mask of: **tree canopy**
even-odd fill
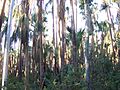
[[[120,90],[120,4],[119,0],[1,0],[0,6],[0,82],[1,90]]]

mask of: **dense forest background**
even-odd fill
[[[0,86],[1,90],[120,90],[120,0],[0,0]]]

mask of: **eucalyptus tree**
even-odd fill
[[[92,1],[86,0],[85,1],[85,8],[86,22],[86,28],[87,32],[86,30],[87,34],[86,32],[85,45],[85,49],[84,54],[85,62],[86,76],[87,88],[88,90],[92,90],[90,78],[90,61],[91,63],[90,59],[91,55],[90,57],[90,51],[91,53],[90,48],[90,42],[89,41],[90,37],[89,39],[90,35],[94,34],[93,33],[93,29],[94,30],[92,21],[91,12],[90,6],[91,2]]]
[[[59,60],[60,64],[59,62],[60,65],[58,65],[62,67],[60,68],[63,68],[65,63],[64,64],[65,60],[65,4],[66,0],[62,1],[64,0],[56,0],[57,6],[57,14],[56,21],[57,19],[56,28],[57,26],[56,33],[56,45],[58,49],[58,54]]]
[[[5,11],[4,13],[5,8],[6,0],[4,0],[1,12],[0,19],[0,32],[1,30],[1,29],[4,17]]]
[[[29,0],[22,0],[21,2],[22,6],[21,4],[22,8],[22,11],[23,15],[22,15],[21,30],[21,51],[22,49],[21,56],[23,53],[23,58],[22,58],[25,64],[24,63],[25,67],[24,66],[25,70],[24,73],[25,71],[25,90],[28,90],[29,88],[29,66],[28,51],[28,39],[29,25]]]
[[[56,26],[57,26],[57,30],[58,34],[56,35],[58,35],[57,42],[55,42],[59,45],[57,45],[58,49],[58,55],[59,63],[59,67],[61,67],[61,41],[60,37],[61,39],[60,26],[60,4],[59,0],[56,0],[57,4],[57,19],[56,17],[57,21]]]
[[[120,41],[119,39],[120,39],[119,35],[120,33],[120,1],[118,1],[117,4],[119,9],[118,10],[117,14],[118,26],[118,35],[117,36],[118,40],[117,43],[118,41],[117,47],[118,45],[118,55],[117,53],[119,62],[120,64],[120,43],[119,45]],[[116,1],[118,0],[114,0]]]
[[[11,27],[12,17],[12,13],[14,4],[14,0],[11,0],[10,9],[9,10],[8,21],[7,34],[7,38],[5,50],[3,63],[3,67],[2,80],[2,90],[4,90],[4,86],[5,88],[6,90],[6,87],[5,87],[7,83],[8,71],[8,62],[9,56],[10,42],[10,35]]]
[[[38,28],[37,32],[38,30],[38,39],[37,37],[38,43],[37,42],[38,46],[38,50],[39,58],[38,57],[39,61],[39,76],[40,84],[39,82],[40,86],[40,89],[42,89],[44,84],[44,66],[43,53],[43,45],[42,47],[43,43],[43,40],[42,42],[43,38],[42,35],[43,37],[43,22],[42,15],[43,11],[42,8],[43,10],[42,5],[43,1],[41,0],[37,0],[38,12],[37,19],[38,25],[37,30]]]
[[[72,37],[72,61],[75,68],[77,65],[77,51],[76,48],[77,50],[76,44],[77,46],[76,42],[77,44],[76,38],[76,34],[75,25],[75,21],[74,17],[75,19],[74,15],[75,17],[74,12],[74,0],[70,0],[70,2],[72,10],[71,23]]]
[[[52,12],[53,24],[53,51],[55,47],[55,8],[54,4],[55,6],[55,1],[53,0],[52,8]]]
[[[54,8],[58,7],[54,5],[56,5],[56,1],[54,0],[52,2],[52,12],[53,24],[53,28],[52,26],[53,30],[53,54],[54,66],[54,70],[55,76],[57,74],[57,70],[59,67],[58,68],[59,62],[58,58],[59,60],[58,55],[59,52],[58,51],[58,39],[57,34],[58,36],[57,23],[56,25],[57,17],[56,19],[57,13],[54,12],[58,11]]]
[[[0,45],[1,47],[2,38],[2,34],[1,30],[2,24],[4,20],[4,15],[5,13],[4,12],[5,8],[6,0],[4,0],[3,5],[1,12],[0,19]]]
[[[62,70],[65,64],[65,1],[67,0],[60,0],[60,8],[59,17],[61,21],[62,29],[62,33],[61,31],[62,35],[62,42],[61,55],[61,66]]]

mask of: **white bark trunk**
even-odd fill
[[[4,87],[6,85],[8,73],[8,63],[9,55],[10,41],[10,33],[12,18],[12,13],[14,4],[14,0],[12,0],[10,6],[8,20],[7,33],[7,38],[5,50],[4,54],[3,67],[2,80],[2,87]],[[5,89],[3,88],[0,90],[5,90],[6,88]]]

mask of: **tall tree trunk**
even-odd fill
[[[113,54],[114,60],[113,61],[115,63],[115,51],[114,51],[114,41],[113,41],[113,38],[116,39],[113,37],[113,32],[114,32],[114,35],[115,35],[115,27],[114,27],[114,23],[113,24],[112,15],[111,15],[110,7],[108,6],[108,7],[106,11],[107,11],[109,20],[110,19],[111,23],[109,23],[109,28],[110,28],[111,45],[112,44],[112,54]],[[113,31],[113,32],[112,32]]]
[[[14,0],[12,0],[10,6],[9,14],[8,17],[8,21],[7,34],[7,38],[5,51],[4,56],[3,67],[2,80],[2,87],[6,86],[7,82],[8,70],[8,62],[9,56],[10,42],[10,33],[12,18],[12,13],[14,4]],[[1,89],[4,90],[4,88]]]
[[[75,23],[76,21],[76,26],[75,30],[77,31],[77,18],[78,20],[77,16],[78,18],[77,13],[78,13],[77,8],[78,4],[77,6],[78,1],[76,0],[75,0],[76,10],[76,18]]]
[[[54,3],[56,1],[53,0],[52,11],[53,24],[53,51],[55,48],[55,15],[54,8],[55,10]]]
[[[43,45],[42,40],[42,26],[43,28],[42,23],[42,0],[36,0],[38,1],[37,4],[39,9],[38,10],[38,33],[39,31],[38,40],[39,40],[38,45],[39,59],[40,59],[39,62],[39,70],[40,68],[39,72],[39,76],[41,77],[39,77],[40,83],[40,90],[44,89],[43,88],[44,80],[44,68],[43,64],[44,66],[43,59],[43,50],[42,43]]]
[[[22,73],[23,61],[22,48],[22,43],[20,46],[20,53],[19,58],[18,71],[18,76],[19,80],[22,80]]]
[[[86,78],[87,86],[87,90],[92,90],[90,76],[90,67],[91,59],[90,61],[91,57],[90,59],[91,55],[90,53],[91,53],[90,47],[92,50],[92,46],[91,48],[90,46],[89,42],[90,44],[89,39],[90,35],[93,35],[93,29],[94,31],[93,26],[92,20],[91,13],[89,5],[89,0],[85,0],[85,8],[86,22],[87,27],[86,30],[87,30],[86,35],[87,33],[85,40],[85,50],[84,55],[85,59],[86,71]]]
[[[71,5],[72,9],[72,15],[71,22],[72,36],[72,59],[74,67],[77,67],[77,56],[76,43],[76,38],[75,25],[74,15],[74,11],[73,0],[70,0]]]
[[[24,43],[26,43],[25,46],[25,76],[26,74],[25,79],[25,83],[26,85],[25,90],[29,90],[29,61],[30,63],[28,49],[29,49],[28,46],[28,39],[29,25],[29,0],[25,0],[25,15],[26,13],[25,17],[26,15],[25,19],[26,17],[26,22],[25,26],[26,34],[27,42]]]
[[[118,23],[119,24],[118,27],[118,34],[120,31],[120,2],[119,0],[118,5],[119,9],[117,13]],[[120,46],[118,44],[118,55],[117,53],[118,57],[118,61],[120,64]],[[118,38],[119,38],[119,37],[118,36]],[[119,41],[118,40],[118,42],[119,42]]]
[[[22,25],[21,28],[21,44],[22,46],[23,58],[24,56],[23,60],[25,64],[25,83],[24,81],[25,85],[25,90],[29,90],[29,65],[28,50],[28,39],[29,25],[29,1],[27,0],[22,0],[22,4],[21,2],[22,6],[22,10],[24,14],[22,18],[22,22],[23,21],[21,25]]]
[[[4,0],[4,1],[1,13],[0,18],[0,31],[1,33],[2,21],[3,23],[4,12],[5,8],[6,0]]]
[[[6,0],[4,0],[4,1],[1,13],[0,18],[0,49],[2,46],[1,47],[2,38],[2,34],[1,30],[4,17],[4,12],[5,8]]]
[[[55,57],[56,59],[55,52],[56,47],[55,42],[55,9],[54,5],[55,1],[53,0],[52,8],[52,12],[53,24],[53,51],[52,55],[53,53],[52,62],[54,59],[54,73],[56,70],[56,66],[55,68],[56,64],[55,61],[56,63],[56,61]]]
[[[33,37],[33,41],[32,54],[32,60],[33,58],[32,67],[32,74],[34,81],[36,78],[35,69],[37,57],[36,54],[37,56],[37,49],[36,51],[37,47],[36,42],[37,44],[36,39],[35,33],[34,31]]]
[[[58,33],[59,34],[55,34],[58,35],[58,40],[57,38],[58,46],[57,44],[58,49],[58,53],[59,65],[59,70],[61,67],[61,42],[60,37],[61,39],[60,28],[60,7],[59,0],[57,0],[57,19],[56,17],[57,21],[57,25],[56,23],[57,27],[57,29],[56,29]]]
[[[62,23],[62,42],[61,55],[61,69],[65,68],[64,67],[65,61],[65,16],[64,18],[65,12],[65,0],[60,0],[60,19]]]

